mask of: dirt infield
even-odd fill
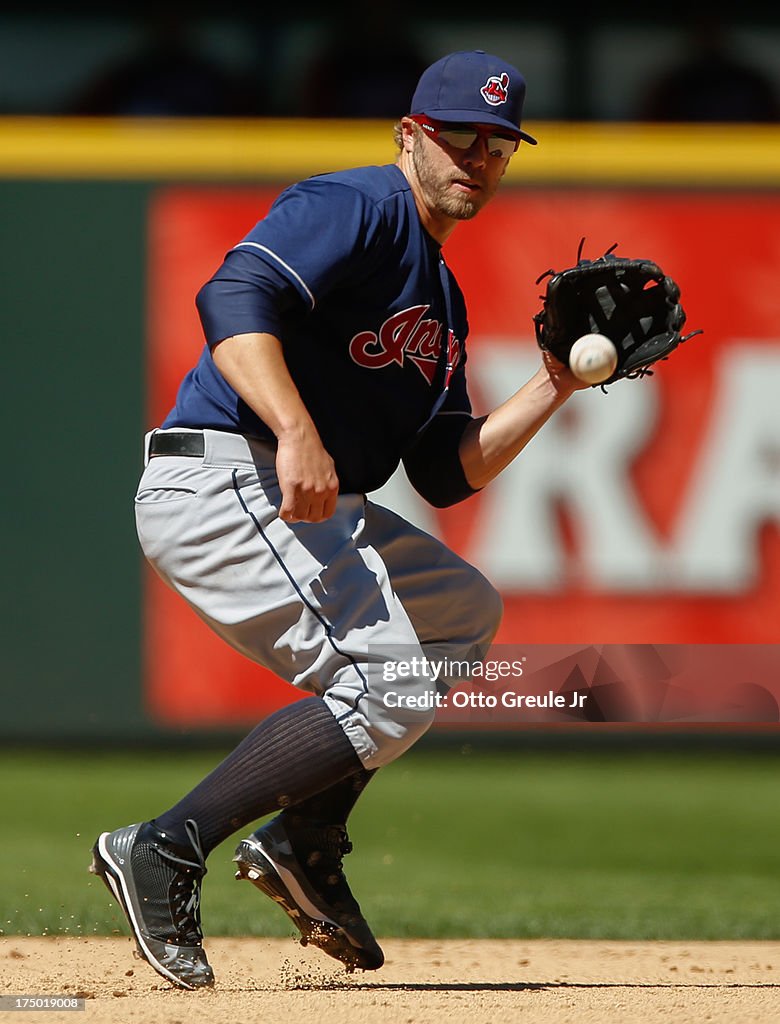
[[[489,1024],[518,1021],[524,1024],[601,1024],[605,1022],[769,1024],[780,1019],[780,942],[646,943],[578,941],[472,940],[385,940],[387,963],[380,972],[348,974],[317,950],[302,950],[293,939],[213,939],[207,948],[218,979],[215,989],[191,993],[172,988],[133,955],[128,938],[0,938],[0,995],[79,995],[85,998],[85,1014],[57,1011],[34,1012],[34,1019],[75,1023],[80,1020],[148,1024],[243,1024],[254,1020],[320,1024]]]

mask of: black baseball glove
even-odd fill
[[[576,265],[560,272],[548,270],[537,279],[537,284],[549,276],[541,310],[533,317],[537,341],[541,349],[549,351],[566,366],[573,342],[585,334],[596,333],[609,337],[617,349],[618,359],[616,368],[610,377],[596,386],[603,386],[623,378],[641,377],[652,373],[651,364],[666,358],[681,343],[702,332],[698,330],[685,335],[680,333],[686,321],[686,315],[680,303],[680,287],[651,260],[613,257],[614,245],[602,256],[594,260],[582,259],[583,239],[580,243]]]

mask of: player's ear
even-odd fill
[[[413,146],[415,134],[417,127],[416,123],[409,117],[405,116],[400,120],[401,134],[401,144],[404,151],[411,152]]]

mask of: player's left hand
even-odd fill
[[[639,378],[652,374],[654,364],[667,358],[680,344],[703,331],[697,330],[682,335],[686,314],[681,304],[679,285],[651,260],[613,256],[614,245],[596,260],[582,258],[582,238],[576,264],[559,272],[547,271],[537,279],[537,284],[548,277],[542,309],[533,317],[538,345],[543,352],[553,354],[556,360],[568,367],[571,348],[579,338],[592,333],[603,335],[614,344],[617,357],[614,371],[597,386],[603,386],[619,380]]]
[[[567,397],[575,391],[591,386],[577,378],[569,367],[558,359],[548,350],[542,350],[542,366],[547,373],[554,390],[562,397]]]

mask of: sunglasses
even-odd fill
[[[419,115],[410,115],[411,119],[417,123],[432,138],[460,150],[468,150],[480,138],[486,142],[489,156],[507,158],[517,151],[521,139],[507,133],[499,133],[493,127],[459,124],[451,124],[435,121]]]

